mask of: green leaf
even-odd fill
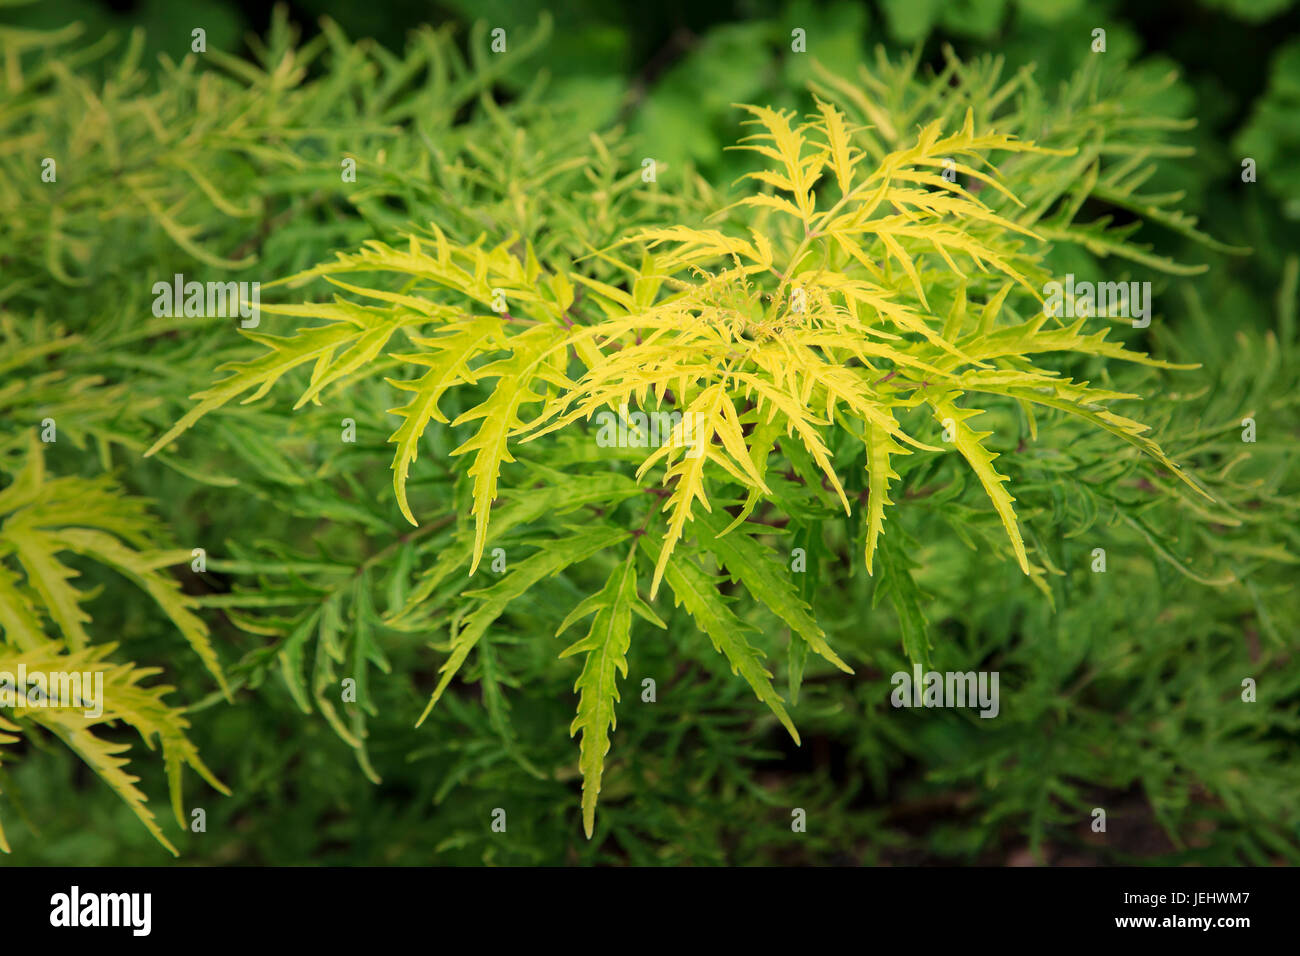
[[[386,380],[394,387],[415,394],[406,405],[389,411],[404,418],[402,424],[388,439],[397,446],[392,466],[395,496],[403,515],[412,525],[418,525],[407,502],[406,485],[410,464],[416,460],[420,439],[430,420],[445,423],[449,421],[438,407],[439,399],[454,385],[476,383],[479,377],[468,365],[474,357],[490,349],[500,332],[500,324],[475,318],[466,322],[447,325],[448,334],[433,338],[415,338],[415,344],[430,349],[428,353],[402,353],[393,357],[430,369],[420,378],[413,381]]]
[[[634,551],[614,569],[602,590],[579,604],[560,626],[557,636],[571,624],[595,611],[595,615],[587,636],[565,649],[559,656],[564,658],[581,653],[586,653],[584,667],[574,686],[579,695],[577,715],[569,728],[571,737],[582,732],[580,766],[583,777],[583,825],[588,840],[592,837],[606,754],[610,748],[610,733],[616,726],[615,705],[620,699],[617,687],[618,675],[627,676],[627,653],[630,643],[633,611],[661,628],[666,626],[638,596],[636,586],[636,564]]]
[[[887,593],[897,614],[903,638],[904,651],[913,664],[919,664],[924,671],[930,668],[928,625],[921,607],[922,596],[910,573],[910,568],[916,566],[907,556],[902,545],[891,539],[882,544],[880,551],[882,559],[882,578],[879,586]]]
[[[886,507],[894,503],[889,497],[889,482],[900,478],[890,465],[890,456],[911,453],[898,443],[882,428],[872,423],[868,423],[864,435],[866,454],[865,466],[869,476],[869,490],[865,554],[866,568],[869,575],[873,573],[873,559],[883,527]]]
[[[675,606],[684,607],[698,625],[710,638],[716,650],[723,655],[731,666],[732,672],[744,678],[760,701],[769,707],[797,744],[801,740],[784,706],[784,702],[771,683],[771,675],[763,665],[764,655],[747,641],[745,635],[756,630],[736,616],[719,592],[720,579],[706,573],[686,556],[667,564],[664,578],[673,593]],[[648,555],[657,560],[654,545],[643,537],[640,542]]]
[[[1013,507],[1015,499],[1003,486],[1010,478],[997,472],[992,463],[999,455],[986,449],[982,442],[993,432],[976,432],[966,424],[967,420],[984,413],[981,409],[959,409],[954,403],[954,395],[950,393],[945,397],[929,399],[935,419],[945,429],[950,421],[957,450],[966,460],[980,481],[1001,519],[1019,564],[1026,575],[1030,574],[1030,566]]]
[[[700,547],[712,553],[725,569],[732,580],[742,582],[751,595],[784,621],[820,655],[846,673],[854,672],[827,644],[824,631],[811,614],[809,606],[801,599],[789,575],[751,535],[755,529],[752,523],[741,525],[724,537],[720,534],[726,527],[726,513],[704,513],[697,515],[695,521],[699,527],[698,543]]]
[[[626,539],[631,532],[598,524],[551,543],[522,561],[499,582],[488,588],[465,592],[465,596],[474,600],[478,605],[458,626],[453,623],[450,656],[440,669],[440,678],[428,704],[415,725],[423,723],[479,639],[513,601],[522,596],[534,585],[587,558]]]

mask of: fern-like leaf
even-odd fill
[[[587,838],[592,837],[605,760],[610,747],[610,733],[616,726],[615,705],[620,699],[617,687],[618,675],[627,676],[627,652],[630,645],[633,612],[662,628],[667,627],[637,595],[635,550],[625,561],[616,566],[603,589],[582,602],[569,614],[557,632],[557,637],[575,622],[594,612],[595,616],[586,636],[568,647],[559,655],[562,659],[582,652],[587,657],[574,688],[580,695],[577,714],[570,728],[571,737],[582,732],[580,765],[583,777],[583,824]]]

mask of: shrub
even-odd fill
[[[992,60],[948,60],[937,77],[885,56],[854,78],[820,73],[807,114],[748,105],[750,167],[740,192],[661,165],[650,175],[621,129],[575,129],[568,104],[529,95],[502,105],[487,94],[496,66],[462,61],[445,33],[417,32],[404,61],[344,40],[332,26],[302,48],[280,23],[258,68],[218,55],[223,80],[188,58],[148,97],[131,59],[97,101],[115,120],[71,195],[25,185],[4,200],[25,225],[0,251],[30,277],[5,290],[8,370],[38,386],[3,391],[20,425],[4,435],[3,660],[33,668],[56,657],[105,672],[120,705],[74,729],[21,706],[4,719],[5,743],[45,725],[97,770],[166,846],[114,745],[86,735],[119,718],[162,745],[176,819],[186,826],[178,772],[187,762],[219,788],[185,735],[189,721],[135,665],[109,665],[111,626],[90,632],[63,551],[114,565],[146,590],[197,651],[218,688],[193,708],[202,722],[255,697],[304,762],[311,720],[274,713],[273,675],[302,715],[317,709],[375,785],[393,775],[437,804],[459,787],[509,795],[512,841],[491,844],[486,803],[471,795],[441,816],[434,849],[453,859],[685,861],[795,852],[825,859],[839,842],[870,859],[907,840],[887,810],[929,793],[980,819],[931,834],[929,853],[977,856],[1013,827],[1034,848],[1138,787],[1174,842],[1194,834],[1207,816],[1229,833],[1209,859],[1293,857],[1285,699],[1297,690],[1284,629],[1296,491],[1288,470],[1290,343],[1254,336],[1255,380],[1224,363],[1221,336],[1184,295],[1191,341],[1111,315],[1070,315],[1050,284],[1067,273],[1125,282],[1203,272],[1137,240],[1144,221],[1220,255],[1241,253],[1204,235],[1171,193],[1142,192],[1183,123],[1130,108],[1160,94],[1145,74],[1106,74],[1092,64],[1053,98]],[[126,323],[174,266],[199,279],[272,273],[268,326],[234,335],[215,317]],[[1016,702],[992,722],[950,711],[889,720],[890,674],[912,667],[998,670]],[[763,785],[755,775],[776,746],[775,725],[835,745],[846,771]],[[152,495],[172,533],[148,523],[140,504],[59,444],[59,478],[27,424],[47,418]],[[40,46],[13,117],[68,115],[84,86]],[[771,812],[811,804],[835,823],[803,843],[772,837]],[[48,324],[45,277],[73,289],[72,331]],[[578,760],[553,740],[569,685],[577,695]],[[581,777],[587,848],[567,841],[568,781]],[[186,564],[196,543],[212,553],[181,595],[160,570]],[[1274,667],[1265,707],[1242,704],[1240,679]],[[1237,422],[1268,408],[1268,438],[1243,444]],[[220,664],[198,609],[205,611],[239,660]],[[285,386],[296,396],[292,414],[251,404]],[[138,174],[136,201],[92,183]],[[431,634],[445,657],[435,679],[417,642]],[[47,502],[76,498],[81,510],[31,518]],[[930,773],[888,793],[904,761]],[[1122,573],[1098,573],[1096,550],[1123,557]],[[323,279],[337,292],[309,302],[295,291]],[[203,682],[181,661],[176,680],[197,698]],[[591,618],[565,650],[546,641]],[[356,156],[357,182],[338,175],[348,153]],[[190,389],[197,404],[163,427]],[[172,117],[151,141],[148,116]]]

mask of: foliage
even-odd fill
[[[226,790],[202,762],[185,732],[189,725],[181,710],[161,700],[172,688],[139,684],[159,670],[111,663],[107,658],[116,648],[116,643],[93,643],[84,625],[92,623],[81,606],[89,597],[70,582],[80,574],[66,563],[65,555],[87,558],[118,571],[150,596],[190,644],[224,691],[227,687],[204,623],[193,611],[194,604],[161,569],[188,559],[188,553],[159,548],[154,539],[158,532],[137,500],[124,496],[109,481],[47,476],[42,446],[32,434],[26,465],[0,495],[0,557],[0,623],[4,630],[4,645],[0,649],[0,670],[7,675],[68,673],[103,675],[102,708],[91,706],[91,690],[83,684],[80,699],[88,705],[82,712],[48,704],[23,684],[11,689],[17,701],[10,710],[12,719],[0,718],[0,743],[12,744],[43,729],[59,738],[82,759],[117,793],[164,846],[176,853],[159,828],[119,754],[127,746],[96,735],[92,728],[120,721],[136,729],[149,748],[161,743],[177,824],[184,826],[180,776],[187,764],[218,790]],[[35,693],[50,696],[55,691],[40,686]],[[10,850],[0,829],[0,847]]]
[[[18,227],[0,241],[5,427],[0,436],[6,500],[48,488],[4,523],[9,594],[0,653],[74,657],[130,705],[105,714],[161,741],[176,817],[185,828],[178,773],[186,761],[218,789],[190,738],[234,792],[209,808],[209,835],[180,834],[183,852],[219,862],[675,862],[990,859],[1024,839],[1035,854],[1095,852],[1114,862],[1295,860],[1293,617],[1296,260],[1285,264],[1277,335],[1211,321],[1238,287],[1193,279],[1246,250],[1206,236],[1166,178],[1191,155],[1171,73],[1090,62],[1056,93],[997,59],[880,55],[859,70],[813,68],[797,112],[784,92],[727,115],[750,123],[734,159],[740,190],[671,162],[645,183],[639,160],[657,89],[627,132],[594,116],[581,88],[488,94],[548,40],[547,24],[494,63],[480,25],[461,49],[451,31],[417,30],[402,58],[325,26],[305,43],[280,19],[250,65],[225,53],[165,63],[160,81],[133,58],[100,76],[104,46],[76,52],[72,32],[0,37],[22,68],[0,112],[8,143],[3,204]],[[142,799],[157,770],[142,763],[143,792],[120,770],[118,738],[49,725],[34,708],[7,716],[5,799],[50,807],[43,841],[9,827],[19,859],[150,851],[126,833],[98,846],[66,824],[65,759],[8,739],[45,725],[92,765],[166,845]],[[176,271],[195,279],[265,278],[262,327],[239,336],[223,318],[146,319],[151,283]],[[1003,718],[891,710],[889,675],[913,666],[1002,673]],[[1043,283],[1067,273],[1154,281],[1160,308],[1146,334],[1114,319],[1045,316]],[[1100,844],[1084,823],[1095,805],[1156,821],[1169,845]],[[164,612],[146,623],[125,591],[74,592],[68,574],[121,568]],[[169,662],[186,712],[138,682],[156,671],[111,661],[110,633],[137,659]],[[690,413],[657,448],[643,433],[648,414]],[[45,152],[61,155],[58,193],[30,173]],[[598,443],[600,412],[623,422],[627,448]],[[917,838],[910,814],[943,806],[949,818]],[[41,447],[30,428],[49,416],[70,441]],[[483,823],[494,806],[509,808],[508,841]],[[1242,676],[1260,678],[1260,704],[1240,703]],[[789,832],[794,806],[812,808],[809,834]],[[162,621],[186,636],[207,666],[197,668]],[[206,573],[184,571],[194,546],[210,551]],[[151,497],[167,534],[124,489]],[[1240,441],[1242,418],[1259,420],[1259,442]],[[339,181],[342,158],[357,158],[357,183]],[[1096,547],[1111,556],[1107,575],[1088,568]],[[343,418],[357,423],[357,442],[339,442]],[[136,191],[90,187],[124,175]],[[588,841],[571,839],[578,802]],[[707,49],[681,69],[708,72]],[[753,52],[735,31],[718,41]]]

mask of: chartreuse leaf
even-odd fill
[[[1006,395],[1026,402],[1053,408],[1082,419],[1122,439],[1158,462],[1204,498],[1213,500],[1212,496],[1166,455],[1159,444],[1146,435],[1151,427],[1110,411],[1099,403],[1121,399],[1133,399],[1137,396],[1089,387],[1083,383],[1012,371],[995,373],[973,372],[963,376],[963,385],[970,390]]]
[[[29,686],[10,686],[17,702],[10,710],[11,719],[0,718],[0,744],[14,742],[16,733],[28,734],[34,724],[56,735],[116,792],[159,843],[176,856],[178,852],[161,831],[143,793],[136,786],[138,778],[126,772],[127,760],[120,755],[130,749],[129,744],[102,739],[92,731],[95,727],[120,721],[135,728],[151,748],[160,742],[171,795],[172,809],[179,825],[185,826],[180,790],[182,769],[187,764],[223,795],[230,793],[203,763],[185,733],[189,725],[180,709],[168,705],[161,699],[173,688],[163,685],[140,687],[141,680],[156,674],[158,669],[116,664],[106,659],[116,648],[116,644],[101,644],[68,653],[53,640],[30,648],[19,648],[8,643],[8,631],[0,645],[0,673],[57,674],[75,676],[82,706],[49,706],[49,702],[28,701]],[[88,674],[96,689],[84,684]],[[98,682],[102,680],[102,694],[98,694]]]
[[[6,642],[23,650],[33,650],[46,641],[41,621],[33,604],[20,589],[20,581],[17,575],[10,572],[8,568],[0,563],[0,632]]]
[[[155,454],[208,413],[251,391],[242,403],[247,404],[259,400],[287,373],[310,362],[316,362],[309,387],[302,393],[295,408],[314,400],[325,387],[370,365],[400,328],[426,323],[433,318],[432,309],[414,309],[403,305],[380,308],[361,306],[336,295],[335,302],[297,306],[261,306],[261,312],[323,319],[331,324],[306,327],[287,337],[247,331],[241,333],[270,351],[249,361],[229,363],[218,369],[230,373],[214,385],[191,396],[198,403],[144,453],[146,457]]]
[[[746,523],[724,537],[720,534],[725,528],[723,516],[710,513],[698,516],[699,532],[697,538],[699,547],[713,554],[733,581],[742,581],[751,595],[781,619],[817,653],[846,673],[854,672],[827,644],[824,631],[810,612],[809,606],[799,596],[789,574],[751,534],[755,526]]]
[[[763,654],[748,642],[745,635],[755,633],[754,629],[735,615],[718,589],[719,579],[703,571],[688,557],[667,564],[665,578],[673,594],[675,606],[684,607],[700,629],[709,636],[716,650],[726,658],[733,672],[744,678],[760,701],[769,707],[797,744],[801,739],[784,706],[784,702],[771,683],[771,674],[763,665]],[[652,558],[656,557],[654,545],[643,537],[640,544]]]
[[[655,596],[672,552],[693,512],[693,505],[697,500],[707,513],[710,509],[703,480],[706,463],[712,462],[736,479],[770,493],[750,458],[735,408],[721,385],[713,385],[701,392],[687,409],[695,430],[694,447],[682,453],[680,459],[666,470],[665,484],[676,478],[676,484],[663,509],[672,512],[651,585],[651,598]],[[638,472],[638,478],[660,458],[680,449],[665,445],[644,461]],[[721,448],[713,443],[715,437],[721,440]]]
[[[18,519],[6,524],[3,535],[11,544],[32,588],[37,593],[71,649],[80,650],[86,647],[90,641],[84,626],[92,620],[81,608],[80,603],[86,597],[68,582],[80,573],[59,562],[54,555],[60,550],[47,531],[31,528],[22,528],[21,512]]]
[[[817,98],[816,105],[825,123],[824,128],[826,140],[827,159],[834,175],[841,197],[848,197],[852,191],[855,168],[861,158],[860,152],[852,144],[844,116],[832,105]]]
[[[139,552],[126,547],[110,534],[87,528],[66,528],[51,535],[51,540],[70,551],[89,557],[117,569],[145,591],[171,619],[227,695],[230,691],[204,622],[194,613],[195,601],[184,594],[176,580],[160,572],[164,568],[188,562],[191,553],[183,550]]]
[[[955,447],[975,473],[1001,519],[1017,559],[1025,574],[1031,574],[1030,566],[1013,507],[1015,499],[1003,486],[1010,478],[997,472],[992,462],[1000,455],[987,449],[982,440],[991,436],[993,432],[977,432],[967,424],[968,420],[984,413],[979,409],[965,409],[955,406],[953,392],[930,400],[934,416],[942,428],[951,430]]]
[[[627,676],[627,652],[630,645],[633,612],[661,628],[667,627],[637,595],[635,549],[625,561],[616,566],[603,589],[580,603],[566,618],[557,631],[557,637],[575,622],[595,612],[588,634],[564,650],[559,657],[566,658],[583,652],[587,657],[574,688],[579,694],[578,711],[570,729],[571,737],[582,732],[580,765],[583,778],[583,826],[588,839],[592,837],[606,754],[610,748],[610,733],[616,726],[615,705],[620,699],[617,687],[618,675]]]
[[[451,452],[452,457],[477,452],[466,473],[473,478],[473,513],[475,520],[475,538],[470,574],[477,570],[486,539],[490,507],[497,496],[497,484],[501,466],[515,460],[506,446],[510,433],[522,425],[521,407],[546,398],[534,388],[542,378],[563,378],[563,370],[552,367],[557,358],[551,347],[563,339],[563,330],[553,326],[538,326],[501,344],[512,350],[512,355],[479,368],[476,372],[478,379],[498,378],[497,386],[486,400],[458,416],[452,427],[481,419],[482,424],[474,435]]]
[[[784,191],[791,193],[794,204],[804,222],[809,223],[813,214],[815,201],[812,189],[825,163],[826,154],[815,149],[805,156],[806,141],[801,130],[793,129],[790,124],[796,113],[744,104],[736,104],[754,115],[757,119],[744,121],[744,125],[761,125],[765,131],[745,138],[737,148],[754,151],[780,164],[781,172],[762,177]]]
[[[614,472],[591,474],[576,474],[531,464],[532,473],[545,480],[541,487],[511,493],[494,514],[485,544],[493,544],[513,529],[531,524],[546,516],[562,516],[580,508],[598,505],[612,507],[625,499],[644,494],[631,477]],[[400,611],[385,621],[387,625],[405,630],[418,625],[412,623],[431,596],[450,576],[470,563],[474,549],[474,535],[459,536],[439,554],[437,561],[422,574]]]
[[[452,623],[451,655],[439,670],[440,678],[428,704],[417,722],[417,726],[423,723],[479,639],[506,609],[511,602],[522,596],[537,583],[554,576],[566,568],[624,540],[630,535],[630,531],[606,525],[598,525],[575,532],[571,535],[548,543],[536,553],[521,561],[499,582],[488,588],[464,592],[475,606],[461,621]]]
[[[439,401],[449,388],[461,384],[474,384],[479,378],[470,365],[473,359],[491,349],[501,334],[501,323],[476,318],[464,322],[447,324],[443,335],[433,338],[413,338],[414,344],[430,351],[395,354],[395,358],[429,369],[420,378],[412,381],[386,380],[394,387],[414,394],[408,404],[388,411],[404,420],[388,440],[397,445],[392,466],[395,495],[403,516],[413,525],[418,525],[407,500],[406,485],[411,463],[417,459],[419,442],[430,421],[447,422],[447,417],[439,410]]]
[[[228,698],[230,691],[204,621],[193,612],[198,603],[181,591],[179,583],[161,569],[189,562],[190,552],[149,547],[149,538],[157,533],[138,500],[111,494],[111,484],[70,477],[46,479],[43,464],[24,472],[36,483],[23,496],[0,496],[0,505],[17,504],[0,525],[0,547],[13,553],[48,616],[57,624],[70,651],[85,649],[91,640],[84,626],[92,621],[81,605],[88,597],[68,583],[79,573],[58,560],[63,553],[79,554],[118,571],[147,593],[184,636]],[[44,458],[43,446],[33,440],[29,453],[38,463]]]
[[[750,435],[750,456],[757,474],[765,479],[769,457],[776,441],[785,430],[786,426],[780,416],[774,414],[765,421],[761,419]],[[751,487],[748,495],[740,511],[723,533],[725,534],[744,522],[763,498],[763,492],[758,487]]]
[[[873,559],[883,528],[886,507],[894,503],[889,497],[889,482],[900,478],[890,464],[891,456],[910,453],[893,439],[886,430],[869,422],[863,435],[866,452],[866,467],[869,478],[869,488],[865,558],[868,575],[873,573]]]
[[[172,809],[179,825],[185,827],[180,788],[183,769],[188,765],[220,792],[229,793],[200,760],[186,733],[185,713],[162,699],[172,689],[162,684],[144,688],[140,682],[159,671],[108,660],[117,644],[92,642],[92,618],[82,606],[92,598],[66,583],[77,573],[62,563],[64,554],[76,554],[117,570],[150,596],[190,643],[228,698],[230,691],[202,619],[193,612],[194,602],[163,569],[189,560],[190,552],[155,547],[157,530],[140,500],[123,496],[109,480],[49,476],[44,467],[44,446],[32,437],[24,463],[14,480],[0,496],[0,674],[59,675],[59,689],[47,683],[43,700],[28,700],[29,686],[0,678],[0,704],[8,713],[0,719],[0,745],[10,744],[39,726],[57,736],[124,800],[152,835],[174,855],[177,851],[162,834],[135,777],[126,772],[128,744],[99,738],[93,728],[121,724],[132,726],[151,749],[160,745]],[[64,694],[80,695],[71,705]],[[0,848],[9,848],[0,834]],[[47,621],[58,635],[47,632]]]

